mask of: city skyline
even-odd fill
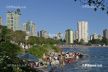
[[[73,1],[69,0],[70,1],[62,0],[58,0],[60,1],[54,0],[55,1],[51,0],[45,0],[45,1],[43,0],[39,1],[37,0],[33,1],[35,0],[30,1],[26,0],[25,2],[25,0],[21,1],[23,0],[16,1],[18,0],[11,1],[13,0],[4,0],[3,3],[1,1],[0,5],[1,3],[0,10],[1,8],[0,12],[0,16],[2,16],[3,24],[5,23],[6,26],[6,13],[9,9],[10,10],[15,8],[11,8],[13,5],[13,7],[17,6],[21,7],[21,14],[22,14],[20,18],[21,18],[20,21],[21,19],[20,25],[22,26],[24,22],[28,21],[26,20],[31,20],[35,23],[37,27],[37,31],[39,31],[43,29],[46,29],[49,33],[54,34],[58,32],[63,32],[67,29],[70,28],[74,31],[77,30],[77,23],[78,21],[82,21],[83,20],[88,21],[89,28],[88,33],[91,34],[95,33],[100,34],[102,34],[102,31],[107,28],[108,28],[108,23],[107,25],[108,21],[107,22],[108,15],[106,13],[99,11],[96,12],[89,8],[84,8],[78,4]],[[80,10],[80,14],[79,12]],[[9,7],[10,6],[10,9]]]

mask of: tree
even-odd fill
[[[57,44],[61,42],[60,40],[56,40],[49,38],[40,37],[30,36],[28,40],[27,39],[27,43],[32,45],[37,44],[41,44],[39,45],[46,44]]]
[[[40,58],[42,58],[43,54],[48,54],[48,53],[53,51],[56,52],[60,52],[60,48],[57,47],[52,45],[47,44],[45,45],[41,45],[33,46],[33,47],[28,49],[28,53],[32,54]]]
[[[36,37],[34,36],[30,36],[27,41],[27,43],[32,45],[36,44],[36,41],[38,41]]]
[[[0,32],[1,30],[0,37],[0,42],[9,40],[10,38],[9,33],[10,29],[9,31],[6,26],[0,26]]]
[[[102,44],[108,45],[108,39],[107,39],[103,37],[102,42]]]
[[[44,46],[45,47],[41,46],[35,46],[33,47],[29,49],[28,48],[28,53],[32,54],[40,58],[42,58],[43,54],[48,52],[46,47]]]
[[[83,45],[81,44],[84,44],[84,40],[82,38],[79,43],[79,44]]]
[[[11,36],[11,39],[14,41],[18,43],[20,42],[25,43],[25,39],[26,33],[22,31],[18,30],[19,31],[15,31]]]
[[[105,0],[73,0],[76,2],[77,1],[81,1],[79,2],[83,5],[87,5],[92,6],[94,7],[94,11],[98,11],[96,10],[100,9],[103,11],[106,11],[107,15],[108,13],[108,8],[106,4],[105,5]]]
[[[87,44],[87,45],[91,46],[92,44],[90,40]]]
[[[18,46],[13,44],[8,41],[4,41],[0,43],[0,70],[1,72],[5,72],[10,71],[8,72],[13,71],[13,67],[12,64],[15,64],[13,65],[18,64],[18,58],[15,56],[19,53],[22,53],[22,49]]]
[[[74,39],[74,44],[78,44],[78,39],[76,39],[75,41]]]
[[[93,39],[89,41],[90,43],[95,44],[101,44],[101,40],[99,39]]]
[[[8,29],[4,26],[2,28],[0,25],[0,39],[1,37],[0,42],[0,72],[39,72],[39,71],[35,69],[31,69],[31,68],[27,66],[23,67],[20,66],[20,62],[21,60],[17,57],[17,53],[18,54],[23,52],[21,48],[17,45],[11,43],[10,41],[11,39],[10,38],[13,32],[14,31],[12,31]]]

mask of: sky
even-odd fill
[[[36,31],[39,31],[43,29],[47,30],[50,34],[54,34],[55,33],[60,32],[64,33],[66,29],[70,28],[74,31],[77,30],[77,22],[80,21],[85,20],[83,21],[88,21],[88,29],[89,27],[88,31],[89,35],[94,33],[101,34],[102,34],[103,29],[108,29],[108,15],[104,12],[100,10],[99,9],[96,13],[92,8],[85,7],[78,2],[74,2],[74,0],[2,0],[0,3],[0,16],[4,17],[3,18],[3,22],[5,26],[6,24],[6,13],[8,10],[12,10],[18,7],[21,9],[21,13],[22,15],[20,17],[20,26],[22,27],[23,24],[29,20],[33,21],[36,25]]]

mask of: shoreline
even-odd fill
[[[65,45],[67,46],[62,46],[59,48],[108,48],[108,46],[92,46],[80,45],[75,46]]]

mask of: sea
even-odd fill
[[[92,47],[94,48],[63,48],[63,51],[66,52],[78,52],[83,54],[85,56],[83,58],[78,60],[78,61],[68,64],[66,64],[62,67],[58,67],[54,69],[56,70],[53,72],[108,72],[108,48],[102,47],[96,48]]]

